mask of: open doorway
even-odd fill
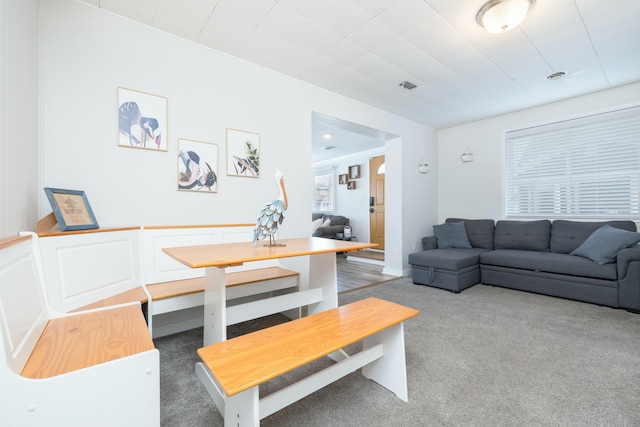
[[[335,170],[336,192],[335,214],[348,217],[352,231],[352,235],[362,242],[373,242],[372,237],[380,244],[379,239],[384,237],[384,215],[377,215],[375,221],[375,233],[371,233],[370,192],[370,159],[382,156],[384,159],[386,141],[397,137],[382,131],[318,113],[312,113],[312,167],[314,171],[330,168]],[[376,181],[378,194],[384,194],[384,182]],[[360,173],[354,176],[353,171],[358,169]]]

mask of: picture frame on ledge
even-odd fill
[[[63,189],[46,187],[44,190],[53,210],[53,213],[62,231],[97,229],[99,226],[84,191]]]

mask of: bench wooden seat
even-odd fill
[[[0,242],[0,355],[0,382],[2,390],[2,424],[10,426],[28,426],[59,425],[78,427],[90,424],[110,426],[160,425],[160,381],[159,352],[155,349],[138,303],[77,313],[56,312],[48,303],[45,294],[44,276],[35,234],[28,235]]]
[[[24,377],[36,379],[48,378],[89,367],[154,349],[154,345],[141,311],[139,305],[128,305],[49,320],[21,373]]]
[[[113,306],[138,302],[141,304],[146,304],[149,298],[142,287],[138,287],[133,289],[114,295],[93,303],[92,303],[71,311],[76,312],[89,310],[99,308],[109,307]]]
[[[198,277],[196,278],[186,279],[150,284],[146,286],[150,294],[153,301],[156,301],[168,298],[172,298],[204,291],[205,277]],[[258,269],[239,271],[226,274],[226,287],[231,287],[286,277],[296,277],[300,273],[281,267],[275,266]]]
[[[392,391],[403,400],[407,400],[406,372],[402,323],[418,314],[417,310],[375,298],[368,298],[360,301],[200,348],[197,353],[201,360],[196,366],[196,373],[224,416],[226,425],[259,425],[259,420],[362,367],[362,375],[379,383]],[[258,385],[319,359],[326,355],[339,362],[286,388],[259,399]],[[358,341],[363,341],[363,350],[350,357],[340,350]]]

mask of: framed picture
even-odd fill
[[[360,165],[356,165],[352,166],[349,166],[349,180],[361,178],[360,177]]]
[[[232,129],[227,129],[227,175],[232,176],[259,177],[260,146],[260,136],[256,133]]]
[[[339,177],[339,184],[347,184],[348,180],[348,174],[340,174]]]
[[[56,219],[62,231],[82,230],[99,228],[98,224],[85,194],[84,191],[53,188],[44,188],[45,192],[53,210]]]
[[[356,189],[356,181],[349,181],[347,185],[347,189],[349,190]]]
[[[166,97],[160,96],[119,87],[118,92],[118,115],[119,119],[118,136],[118,146],[161,151],[168,151],[167,132],[168,101]]]
[[[177,188],[181,191],[191,191],[217,193],[218,189],[218,180],[217,176],[218,168],[218,145],[216,144],[185,139],[178,139],[178,165]]]

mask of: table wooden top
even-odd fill
[[[353,303],[264,329],[204,347],[197,350],[198,355],[214,376],[227,395],[231,396],[252,387],[263,383],[311,362],[390,327],[405,321],[419,314],[418,310],[376,298],[370,297]]]
[[[186,266],[193,268],[212,267],[225,267],[242,265],[246,262],[292,257],[325,253],[331,253],[356,251],[368,248],[376,248],[378,244],[338,240],[315,237],[306,238],[281,239],[276,242],[285,246],[265,246],[269,242],[261,241],[254,246],[251,242],[232,243],[164,248],[163,251]]]

